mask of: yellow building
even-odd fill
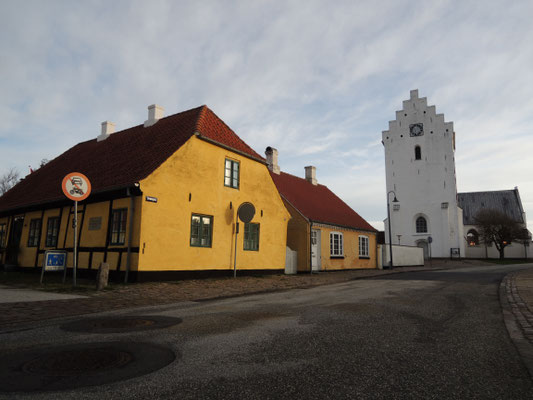
[[[230,274],[234,267],[236,250],[237,271],[284,270],[287,226],[290,216],[271,178],[264,159],[255,152],[206,106],[200,107],[163,118],[161,107],[149,106],[149,118],[144,124],[114,133],[114,125],[109,122],[102,123],[102,133],[95,139],[80,143],[31,174],[0,198],[0,264],[40,268],[46,250],[63,249],[68,252],[68,266],[73,266],[73,202],[63,195],[61,185],[63,177],[71,172],[82,172],[92,183],[92,194],[78,205],[78,265],[81,270],[96,270],[101,262],[108,262],[112,271],[130,271],[133,279],[153,279],[178,277],[180,272],[220,272]],[[236,211],[243,202],[253,203],[256,211],[250,223],[241,223],[240,233],[235,234]]]
[[[267,160],[271,175],[284,202],[292,217],[288,225],[287,246],[292,250],[297,252],[297,272],[322,271],[367,268],[377,268],[377,231],[367,222],[325,186],[317,183],[315,166],[305,167],[305,179],[300,178],[280,171],[277,161],[278,157],[277,150],[269,147],[266,152]]]

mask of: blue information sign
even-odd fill
[[[66,263],[66,251],[47,251],[45,254],[45,269],[48,271],[53,271],[64,270]]]
[[[67,251],[59,250],[50,250],[45,252],[42,269],[40,282],[42,283],[45,270],[46,271],[59,271],[63,270],[66,274]],[[63,281],[63,283],[65,279],[65,275]]]

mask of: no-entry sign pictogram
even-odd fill
[[[63,192],[65,196],[72,200],[77,201],[81,201],[87,198],[91,191],[91,185],[89,180],[84,174],[77,172],[72,172],[65,176],[62,182],[62,186]]]

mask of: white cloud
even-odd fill
[[[268,145],[280,149],[280,164],[284,170],[302,176],[304,165],[317,165],[319,178],[368,220],[382,221],[386,209],[381,134],[414,87],[454,124],[457,135],[457,177],[460,191],[504,189],[518,186],[528,215],[533,216],[533,184],[530,169],[533,142],[530,135],[533,83],[533,29],[530,23],[533,7],[531,1],[438,1],[341,1],[330,3],[319,1],[213,1],[191,2],[161,1],[95,1],[73,2],[51,1],[5,1],[0,4],[1,50],[0,79],[0,171],[15,166],[24,171],[28,164],[37,165],[41,158],[53,158],[74,144],[98,136],[102,120],[112,120],[119,130],[144,122],[147,104],[157,103],[165,107],[167,115],[206,103],[261,155]]]

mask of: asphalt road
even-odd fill
[[[161,329],[118,333],[88,333],[67,331],[59,327],[66,322],[83,320],[90,317],[71,318],[63,321],[46,321],[18,330],[0,332],[0,353],[4,361],[58,346],[81,347],[98,342],[111,343],[142,343],[173,349],[177,359],[157,371],[121,381],[60,391],[1,392],[17,379],[24,381],[24,374],[36,375],[35,362],[18,370],[16,376],[5,372],[0,377],[0,398],[65,399],[156,399],[281,399],[350,398],[393,399],[398,398],[449,399],[483,398],[492,399],[533,399],[533,382],[510,339],[503,320],[498,291],[500,280],[517,266],[494,266],[442,271],[405,273],[326,286],[205,302],[191,302],[109,313],[116,321],[125,316],[163,316],[181,318],[181,323]],[[94,371],[83,372],[83,379],[75,371],[68,377],[70,381],[91,382],[90,376]],[[104,370],[108,383],[113,375],[124,377],[119,367]],[[146,349],[137,362],[151,355]]]

